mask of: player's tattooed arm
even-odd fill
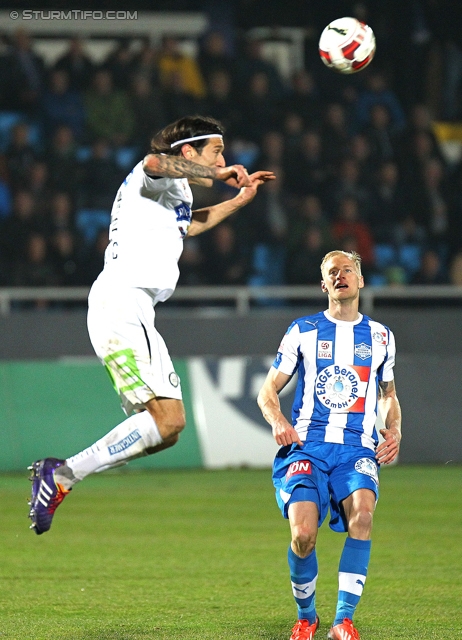
[[[386,428],[379,430],[385,441],[377,447],[376,456],[380,463],[389,464],[395,459],[399,452],[399,448],[401,440],[401,408],[397,397],[394,380],[390,381],[379,381],[379,404],[381,415]]]
[[[162,155],[156,154],[148,154],[144,159],[143,164],[143,168],[146,174],[152,177],[164,177],[176,179],[181,178],[193,179],[196,178],[205,178],[216,179],[216,168],[204,166],[177,156]]]

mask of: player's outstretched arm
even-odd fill
[[[193,211],[191,224],[188,231],[189,236],[198,235],[215,226],[244,206],[253,200],[259,187],[270,180],[274,180],[276,176],[270,171],[257,171],[249,176],[249,185],[241,188],[239,192],[235,197],[215,205]],[[224,171],[225,168],[218,171]]]
[[[385,441],[378,446],[376,452],[376,458],[380,464],[389,464],[395,460],[398,455],[401,441],[401,408],[397,397],[394,380],[387,382],[379,381],[379,408],[386,428],[380,430],[381,435],[384,437]]]
[[[185,178],[193,182],[197,182],[204,186],[211,186],[213,180],[219,180],[237,188],[241,188],[250,185],[251,181],[246,169],[243,165],[234,165],[227,167],[209,167],[192,161],[180,156],[172,156],[161,154],[148,154],[143,161],[143,168],[146,174],[152,177],[164,177],[176,179],[181,178]],[[204,183],[204,179],[209,179],[210,183]]]
[[[302,447],[302,443],[297,432],[288,421],[281,411],[278,393],[284,388],[292,377],[279,371],[272,366],[258,395],[257,402],[265,419],[272,427],[273,436],[278,444],[281,446],[291,445],[296,443]]]

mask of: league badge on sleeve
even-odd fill
[[[383,345],[387,345],[388,343],[388,335],[386,331],[375,331],[372,335],[372,337],[378,344]]]

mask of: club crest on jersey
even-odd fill
[[[333,341],[323,340],[318,340],[318,359],[328,359],[333,360]]]
[[[377,465],[372,459],[368,458],[360,458],[355,464],[355,470],[362,474],[370,476],[378,485],[379,482]]]
[[[308,460],[299,460],[292,463],[289,467],[285,477],[286,481],[293,476],[297,475],[306,474],[312,474],[311,466],[311,462]]]
[[[320,371],[317,377],[315,385],[315,392],[318,399],[324,406],[333,411],[342,413],[351,411],[356,412],[364,412],[365,395],[370,368],[363,366],[337,365],[335,364],[327,367]]]
[[[178,376],[175,372],[171,372],[169,375],[169,381],[172,386],[175,387],[175,388],[179,386],[180,380]]]
[[[365,360],[371,357],[372,355],[372,350],[371,346],[364,343],[361,343],[354,346],[354,350],[355,356],[361,358],[359,359]]]
[[[386,331],[375,331],[372,335],[372,337],[375,341],[381,345],[387,345],[388,343],[388,336]]]

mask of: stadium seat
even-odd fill
[[[76,216],[76,225],[84,240],[88,244],[93,243],[96,239],[97,235],[100,230],[108,227],[110,220],[110,212],[105,210],[95,209],[82,209],[77,211]]]
[[[264,244],[257,244],[254,249],[252,259],[252,274],[248,280],[248,286],[263,286],[280,285],[284,284],[284,250],[281,248],[277,248]],[[279,306],[285,303],[281,300],[274,300],[264,297],[260,297],[255,300],[257,304],[273,306]]]
[[[367,285],[378,286],[386,286],[387,284],[387,279],[385,275],[378,273],[372,273],[374,274],[370,274],[367,278]]]
[[[114,154],[114,158],[118,166],[122,169],[131,169],[137,161],[138,147],[121,147],[116,149]],[[138,161],[142,158],[140,157]]]
[[[19,112],[9,111],[0,111],[0,152],[4,152],[6,149],[10,141],[10,136],[12,127],[18,123],[25,120],[25,118],[23,114]]]
[[[420,246],[416,244],[405,244],[399,247],[399,263],[405,270],[408,276],[412,276],[416,272],[419,270],[421,263],[421,258],[422,250]]]
[[[397,257],[395,248],[391,244],[383,243],[379,243],[374,246],[374,258],[376,269],[383,270],[397,262]]]

